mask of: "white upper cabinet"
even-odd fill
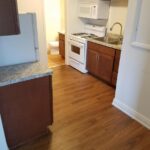
[[[79,17],[85,18],[96,19],[108,19],[109,13],[110,4],[110,0],[79,0]]]

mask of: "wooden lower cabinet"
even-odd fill
[[[96,76],[109,83],[111,83],[112,77],[113,69],[115,54],[115,50],[110,48],[105,47],[101,45],[90,42],[88,42],[87,59],[87,70],[92,74]]]
[[[0,113],[2,117],[2,120],[6,137],[7,142],[9,147],[13,148],[20,145],[25,143],[33,139],[38,137],[46,132],[49,125],[52,125],[53,119],[53,112],[52,91],[52,80],[51,76],[46,76],[48,77],[44,77],[18,83],[10,85],[3,87],[0,88]]]
[[[89,49],[88,48],[87,59],[87,70],[95,75],[98,75],[98,59],[99,53],[93,50]]]
[[[64,59],[65,57],[65,42],[61,40],[59,42],[59,53]]]
[[[112,85],[115,86],[116,86],[118,74],[118,72],[120,60],[121,51],[120,50],[116,50],[115,58],[114,62],[114,66],[112,78]]]
[[[61,58],[65,58],[65,35],[61,33],[59,33],[59,54],[63,57]]]
[[[117,79],[118,73],[118,67],[119,69],[120,56],[121,52],[122,51],[111,48],[105,47],[107,46],[102,46],[102,45],[91,42],[88,42],[87,55],[87,68],[88,72],[89,72],[95,76],[110,84],[114,86],[116,86]]]
[[[112,82],[111,82],[113,86],[116,86],[118,74],[117,72],[113,72],[112,77]]]
[[[112,76],[113,64],[114,60],[113,57],[108,56],[103,54],[101,54],[98,58],[98,73],[99,77],[105,81],[107,81],[109,84],[111,81]]]

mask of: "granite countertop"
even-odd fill
[[[88,38],[88,41],[98,44],[112,48],[119,50],[121,50],[122,45],[121,44],[115,45],[117,44],[111,44],[104,42],[100,41],[90,38]]]
[[[25,81],[37,78],[44,77],[50,75],[52,75],[52,70],[47,68],[47,66],[42,64],[39,62],[33,62],[35,63],[30,63],[15,65],[4,67],[0,67],[0,87],[6,86],[12,84]]]

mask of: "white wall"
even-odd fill
[[[67,29],[67,34],[78,32],[83,32],[84,26],[84,24],[82,20],[80,18],[79,20],[78,13],[78,0],[66,0],[66,14],[67,20],[66,18],[67,22],[66,21]]]
[[[125,26],[127,14],[128,8],[128,0],[111,0],[110,11],[108,23],[108,26],[107,24],[108,29],[110,29],[110,27],[111,27],[113,23],[118,22],[120,22],[123,26],[123,31]],[[112,32],[113,33],[117,34],[120,33],[120,28],[121,27],[118,26],[114,27],[114,28]],[[109,30],[107,31],[111,32]]]
[[[43,0],[17,0],[18,2],[18,8],[20,13],[31,12],[35,12],[37,16],[37,21],[38,35],[40,54],[40,61],[46,64],[47,64],[47,58],[46,41],[45,27],[44,10],[44,5]]]
[[[61,13],[60,11],[61,15],[61,25],[60,30],[65,33],[66,24],[65,23],[66,18],[65,13],[66,11],[65,0],[60,0],[60,7]]]
[[[67,41],[69,34],[74,33],[83,32],[84,30],[84,22],[80,19],[78,17],[78,0],[66,0],[65,4],[66,8],[66,64],[68,64],[68,39]]]
[[[123,43],[121,60],[120,64],[118,80],[115,98],[113,104],[117,107],[123,111],[143,124],[150,129],[150,66],[149,68],[150,60],[150,51],[148,50],[143,49],[134,47],[131,45],[132,39],[132,34],[134,29],[135,29],[134,25],[135,21],[135,13],[136,5],[137,1],[131,0],[129,0],[129,10],[127,20],[124,43]],[[147,19],[148,24],[150,20]],[[150,10],[144,10],[148,12]],[[149,29],[146,31],[149,32]]]
[[[58,31],[60,31],[61,25],[61,13],[60,0],[44,0],[44,13],[45,17],[46,29],[46,35],[47,45],[48,43],[49,42],[55,40],[59,39],[58,38]]]

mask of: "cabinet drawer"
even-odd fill
[[[107,55],[114,57],[115,55],[115,49],[111,48],[98,44],[92,42],[88,42],[88,49],[93,49],[91,50],[99,51],[99,52],[104,54]]]

